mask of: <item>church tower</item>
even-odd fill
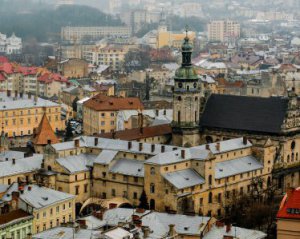
[[[180,68],[176,70],[174,81],[173,102],[173,111],[172,134],[173,144],[180,146],[186,146],[186,147],[198,145],[200,140],[199,131],[199,122],[200,100],[200,89],[199,78],[196,70],[192,64],[191,59],[193,47],[188,37],[187,30],[186,35],[182,48],[182,64]]]

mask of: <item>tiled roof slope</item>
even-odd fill
[[[232,95],[220,95],[214,94],[209,97],[200,122],[200,127],[205,128],[218,128],[230,130],[234,130],[249,131],[265,133],[274,133],[276,134],[281,132],[281,127],[284,121],[288,106],[288,99],[276,97],[265,98],[259,97],[234,96]]]
[[[39,126],[36,131],[36,133],[34,137],[33,142],[36,145],[46,145],[48,144],[48,140],[51,140],[51,143],[54,144],[58,143],[59,141],[54,132],[50,124],[46,115],[47,114],[44,114]]]
[[[100,94],[98,94],[89,100],[84,103],[84,106],[92,109],[98,111],[109,111],[124,110],[139,109],[143,109],[144,107],[142,103],[139,98],[129,97],[125,98],[115,97],[111,97]]]

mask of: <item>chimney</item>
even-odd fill
[[[94,139],[94,146],[97,146],[98,144],[98,138],[96,136]]]
[[[116,137],[116,133],[114,129],[112,132],[112,139],[115,139]]]
[[[169,231],[168,236],[170,237],[174,237],[176,235],[175,226],[174,224],[170,224],[169,227]]]
[[[139,151],[142,151],[143,149],[143,143],[139,143]]]
[[[128,141],[128,149],[131,149],[132,147],[132,142],[130,141]]]
[[[80,147],[79,146],[79,139],[75,139],[74,142],[76,148]]]
[[[183,148],[181,151],[181,156],[184,160],[185,158],[185,150]]]
[[[10,97],[11,95],[11,90],[7,90],[7,97]]]
[[[210,145],[208,144],[206,144],[205,148],[207,149],[205,150],[210,150]]]
[[[150,228],[147,226],[142,226],[143,238],[146,238],[144,239],[149,238],[150,232]]]
[[[226,233],[229,233],[231,230],[231,224],[229,222],[226,226]]]
[[[161,152],[164,153],[165,151],[165,146],[163,144],[161,147]]]
[[[155,144],[152,144],[151,147],[151,152],[154,152],[155,150]]]
[[[15,98],[18,98],[18,92],[19,91],[15,90]]]
[[[12,159],[12,163],[14,166],[16,161],[15,158]]]
[[[220,151],[220,142],[217,142],[216,145],[216,150],[219,151]]]
[[[31,191],[32,187],[30,186],[28,186],[28,191]]]
[[[164,109],[163,114],[164,115],[166,116],[166,109]]]
[[[244,136],[243,139],[243,144],[246,145],[247,145],[247,140],[248,142],[247,137]]]
[[[47,142],[48,145],[51,145],[51,139],[48,139]]]

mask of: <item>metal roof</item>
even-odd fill
[[[263,164],[257,160],[254,156],[250,155],[248,156],[243,157],[236,159],[230,160],[222,162],[216,163],[215,170],[215,179],[219,179],[248,172],[254,171],[259,169],[263,169]]]
[[[144,177],[144,162],[142,161],[130,159],[119,159],[110,167],[109,171],[112,173],[116,173],[131,176],[140,177]]]
[[[189,168],[183,170],[171,172],[170,173],[162,174],[163,177],[170,183],[178,189],[181,189],[194,186],[196,185],[203,184],[205,183],[205,179],[200,176],[195,170]]]

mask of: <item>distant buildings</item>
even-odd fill
[[[131,36],[131,31],[130,27],[123,26],[119,26],[87,27],[71,27],[67,26],[69,27],[62,27],[61,32],[61,39],[65,41],[74,42],[81,41],[85,39],[88,40],[99,40],[103,37],[127,37]]]
[[[240,25],[238,22],[231,20],[215,20],[210,22],[207,26],[208,34],[208,40],[211,41],[218,41],[222,42],[229,41],[233,39],[236,39],[240,37]]]
[[[17,36],[13,33],[11,37],[7,37],[5,34],[1,34],[0,32],[0,53],[8,55],[15,54],[20,54],[22,50],[22,39],[17,37],[15,37]]]

